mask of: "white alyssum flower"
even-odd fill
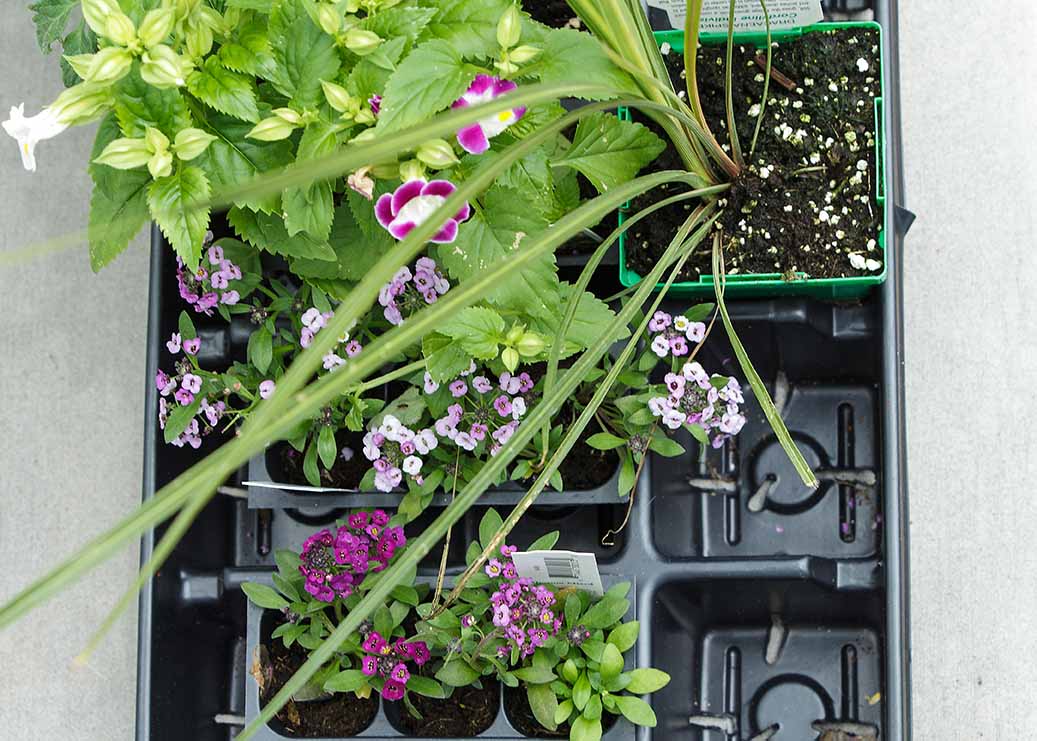
[[[52,138],[63,132],[67,127],[50,108],[44,108],[40,113],[30,117],[24,116],[24,103],[10,109],[10,117],[2,123],[4,130],[12,137],[17,140],[25,171],[36,172],[35,148],[38,142]]]

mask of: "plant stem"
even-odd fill
[[[734,161],[740,169],[744,167],[744,163],[739,142],[734,114],[733,97],[733,86],[732,82],[733,76],[733,45],[735,0],[730,0],[729,7],[728,32],[726,54],[725,88],[726,96],[726,110],[730,142]]]
[[[425,360],[422,358],[400,367],[378,377],[365,381],[357,386],[354,390],[358,394],[363,392],[383,385],[399,378],[412,374],[425,368]]]
[[[647,449],[643,454],[636,470],[628,499],[627,507],[624,518],[617,530],[609,529],[601,540],[602,545],[609,546],[615,545],[612,536],[617,535],[623,531],[627,525],[633,508],[637,489],[637,483],[643,470],[648,457]],[[647,434],[650,441],[652,436],[658,428],[658,421],[655,421]],[[697,346],[701,346],[701,341]]]
[[[767,44],[766,57],[766,66],[764,74],[764,85],[760,107],[751,143],[749,154],[750,161],[754,153],[758,137],[764,117],[769,93],[769,86],[772,70],[772,52],[773,54],[770,22],[765,0],[760,0],[760,4],[764,14],[766,30],[766,40]]]
[[[449,526],[446,532],[432,604],[433,608],[437,607],[440,599],[448,561],[448,555],[452,530],[452,526]],[[458,476],[460,449],[458,447],[455,457],[454,472],[451,490],[451,504],[456,497],[456,492]]]

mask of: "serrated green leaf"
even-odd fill
[[[178,88],[156,88],[144,82],[139,75],[139,62],[134,62],[133,70],[117,82],[113,88],[113,108],[124,136],[130,138],[143,138],[148,127],[159,129],[172,141],[176,133],[193,125],[186,103]]]
[[[283,196],[283,205],[285,217],[285,227],[291,236],[304,232],[318,241],[327,241],[330,237],[335,211],[331,181],[323,181],[286,189]],[[303,162],[331,154],[336,148],[336,127],[323,122],[318,122],[306,127],[300,140],[297,161]]]
[[[438,3],[440,11],[426,28],[425,37],[440,39],[447,43],[462,55],[469,57],[491,57],[498,52],[496,29],[498,21],[511,4],[509,0],[443,0]]]
[[[64,57],[95,53],[97,49],[97,37],[83,20],[67,35],[62,39],[62,46],[63,56],[60,62],[63,83],[67,87],[71,87],[81,80]]]
[[[91,163],[88,168],[94,186],[91,196],[88,230],[89,251],[91,268],[96,272],[109,263],[124,250],[149,219],[147,199],[147,189],[151,182],[151,176],[144,170],[120,170],[92,162],[110,142],[120,137],[120,131],[113,115],[108,115],[100,123],[91,156]]]
[[[636,122],[621,120],[611,113],[597,112],[581,118],[571,145],[565,153],[551,162],[556,166],[565,165],[580,171],[601,194],[631,179],[645,166],[654,160],[665,147],[665,142],[646,127]]]
[[[174,249],[191,271],[196,270],[200,259],[202,246],[209,223],[209,207],[201,208],[197,205],[207,200],[211,193],[209,182],[202,170],[194,165],[182,166],[170,175],[154,181],[148,189],[148,204],[152,214]]]
[[[527,700],[534,716],[541,725],[552,731],[558,727],[555,719],[555,715],[558,710],[558,700],[554,692],[548,684],[533,684],[526,687]],[[521,678],[516,670],[515,675]]]
[[[289,602],[286,600],[271,587],[256,583],[246,582],[241,585],[242,590],[251,602],[265,609],[275,609],[279,610],[289,606]]]
[[[497,357],[499,343],[503,341],[505,326],[504,319],[495,311],[487,307],[466,307],[441,326],[439,331],[459,343],[466,352],[477,358],[491,360]]]
[[[650,706],[640,698],[629,695],[615,695],[615,701],[617,706],[623,716],[636,725],[647,727],[655,727],[657,723],[656,715]]]
[[[79,5],[79,0],[41,0],[29,6],[36,29],[37,42],[41,50],[45,53],[49,53],[54,42],[61,39],[68,22],[72,9]]]
[[[372,31],[383,39],[390,39],[402,37],[411,42],[415,41],[437,12],[436,8],[416,6],[398,6],[385,9],[362,19],[358,25],[360,29]]]
[[[422,338],[422,352],[426,362],[426,368],[432,378],[438,383],[442,383],[457,377],[460,372],[468,368],[472,357],[451,338],[436,331]]]
[[[302,0],[285,0],[273,10],[270,23],[270,36],[274,66],[271,83],[299,109],[314,108],[322,98],[321,80],[334,80],[341,64],[333,38],[321,30],[313,21],[303,6]]]
[[[555,29],[548,33],[544,43],[544,49],[537,59],[522,71],[536,76],[544,83],[554,84],[581,83],[591,80],[602,85],[637,92],[637,87],[626,73],[616,66],[609,58],[598,41],[590,34],[570,29]],[[585,96],[589,99],[599,99],[606,96]]]
[[[385,132],[397,131],[417,123],[446,108],[461,96],[475,76],[475,70],[464,63],[461,52],[446,42],[437,39],[420,44],[401,62],[386,84],[378,118],[377,129]]]
[[[235,206],[228,213],[228,221],[240,237],[258,247],[272,253],[292,258],[296,257],[325,260],[336,260],[337,256],[329,244],[316,240],[303,232],[291,237],[287,232],[283,220],[278,216],[252,212]]]
[[[666,686],[670,680],[670,675],[665,672],[652,668],[639,668],[630,672],[630,681],[626,688],[627,691],[635,694],[647,694],[652,693]]]
[[[244,76],[224,67],[217,57],[209,57],[202,67],[190,74],[187,81],[187,87],[191,94],[213,109],[245,121],[256,122],[260,119],[254,83]]]

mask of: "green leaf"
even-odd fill
[[[84,21],[80,22],[62,41],[62,51],[65,56],[73,56],[94,53],[97,49],[97,37]],[[63,82],[66,87],[71,87],[79,82],[80,78],[63,56],[60,62]]]
[[[187,82],[187,86],[190,93],[207,105],[216,110],[244,121],[257,122],[260,118],[253,83],[246,77],[223,67],[217,57],[211,56],[205,62],[203,66],[189,75]]]
[[[592,660],[600,662],[605,646],[604,642],[597,640],[585,640],[580,647],[581,651]]]
[[[613,679],[618,676],[623,669],[624,663],[622,654],[619,648],[613,643],[606,643],[600,661],[600,668],[602,679],[608,681]]]
[[[425,36],[440,39],[446,42],[463,56],[470,57],[491,57],[498,52],[496,29],[498,21],[511,4],[509,0],[444,0],[438,3],[440,8],[439,12],[427,27]]]
[[[185,431],[196,414],[200,406],[201,397],[197,397],[190,405],[184,406],[177,406],[170,411],[163,433],[164,439],[166,443],[170,443],[178,437]]]
[[[641,695],[652,693],[666,686],[670,680],[670,675],[660,670],[653,668],[639,668],[630,672],[630,681],[626,688],[628,692]]]
[[[270,78],[271,83],[300,110],[317,107],[322,97],[321,80],[334,80],[341,64],[333,38],[324,32],[315,24],[306,11],[302,0],[284,0],[272,13],[270,23],[270,38],[275,65]]]
[[[629,621],[619,626],[610,632],[606,640],[607,643],[613,645],[621,652],[625,652],[634,646],[637,640],[639,633],[639,621]]]
[[[377,125],[378,130],[386,132],[397,131],[412,125],[447,107],[461,96],[475,76],[475,70],[465,65],[460,50],[443,41],[433,40],[419,45],[399,65],[386,84]]]
[[[91,267],[96,272],[109,263],[124,250],[148,220],[147,189],[152,180],[146,170],[120,170],[92,162],[110,142],[120,137],[120,131],[113,115],[107,115],[99,126],[91,156],[91,163],[88,168],[94,186],[91,197],[88,230],[89,251]]]
[[[615,700],[618,708],[624,717],[636,725],[647,727],[655,727],[657,722],[655,714],[651,707],[646,702],[639,698],[629,695],[616,695]]]
[[[463,309],[454,317],[443,324],[440,328],[441,332],[458,342],[466,352],[478,358],[489,360],[495,359],[498,354],[498,344],[503,341],[505,322],[496,311],[485,307],[471,306]]]
[[[558,29],[550,31],[546,38],[543,51],[535,62],[523,71],[539,76],[541,82],[550,84],[583,83],[590,80],[602,85],[636,92],[637,88],[629,76],[611,61],[598,41],[588,33],[567,29]],[[599,99],[605,96],[595,95],[582,97]]]
[[[413,607],[418,605],[420,600],[417,591],[411,586],[400,584],[393,588],[391,593],[391,597],[399,602]]]
[[[437,9],[417,6],[387,8],[362,19],[358,25],[360,29],[372,31],[385,40],[402,37],[413,43],[436,14]]]
[[[605,592],[605,596],[616,598],[625,598],[629,593],[632,584],[628,581],[624,581],[613,585]]]
[[[503,520],[494,508],[488,508],[481,520],[479,526],[479,537],[480,545],[484,548],[491,542],[493,538],[503,525]]]
[[[557,543],[560,533],[557,531],[552,531],[542,536],[529,545],[527,549],[528,551],[549,550]]]
[[[371,427],[378,427],[387,415],[393,415],[404,425],[414,425],[418,423],[427,407],[425,400],[418,387],[411,386],[397,396],[376,415],[371,420]]]
[[[602,193],[632,179],[642,168],[654,160],[666,146],[663,140],[646,127],[636,122],[621,120],[611,113],[597,112],[581,118],[571,145],[563,155],[553,160],[555,166],[566,165],[579,171]]]
[[[79,5],[79,0],[41,0],[29,6],[29,9],[33,15],[33,21],[36,26],[36,36],[40,49],[45,53],[49,53],[54,42],[60,40],[68,23],[69,16],[73,8]]]
[[[303,462],[303,471],[309,485],[317,487],[321,485],[320,472],[317,465],[317,446],[310,443],[305,452]]]
[[[470,364],[471,356],[466,352],[452,338],[434,331],[422,338],[422,353],[426,361],[426,369],[436,382],[442,383],[457,377],[460,372],[467,369]]]
[[[559,703],[558,704],[553,719],[556,726],[567,721],[573,712],[574,706],[570,699],[566,699]]]
[[[232,7],[249,10],[255,10],[260,12],[269,14],[272,10],[276,0],[225,0],[225,4],[229,7]]]
[[[455,658],[449,661],[436,673],[435,677],[442,683],[452,687],[464,687],[469,685],[479,678],[480,673],[474,669],[463,660]]]
[[[603,629],[611,627],[625,616],[629,608],[629,600],[622,598],[606,595],[588,609],[581,618],[581,622],[590,629]]]
[[[148,204],[156,221],[174,249],[191,271],[197,270],[202,247],[209,222],[209,206],[200,208],[197,204],[204,202],[211,195],[209,182],[201,168],[191,165],[181,165],[173,174],[154,181],[148,189]]]
[[[262,608],[279,610],[289,606],[288,600],[286,600],[272,588],[266,585],[256,583],[246,582],[241,585],[242,590],[251,602]]]
[[[710,440],[708,434],[703,427],[697,424],[690,424],[685,427],[690,431],[692,435],[699,444],[705,446],[710,445]]]
[[[592,720],[586,718],[581,715],[575,719],[572,725],[569,737],[570,741],[600,741],[602,734],[602,727],[600,719]]]
[[[593,694],[584,710],[582,714],[583,717],[589,720],[598,720],[601,718],[602,708],[602,702],[600,696],[597,694]]]
[[[352,669],[339,672],[326,680],[323,686],[325,691],[332,692],[353,692],[359,689],[367,683],[369,678],[360,670]]]
[[[113,108],[124,136],[131,138],[143,138],[147,127],[159,129],[172,141],[176,133],[183,129],[194,125],[183,96],[177,88],[156,88],[144,82],[139,75],[139,65],[135,61],[133,70],[117,82],[113,88]]]
[[[705,303],[693,306],[684,312],[684,316],[691,322],[702,322],[709,318],[714,311],[716,305],[712,303]]]
[[[659,434],[652,437],[650,444],[650,449],[660,455],[667,458],[677,457],[685,453],[684,447],[675,441],[667,437],[663,434]]]
[[[294,162],[291,141],[264,142],[246,137],[252,124],[212,111],[198,110],[198,126],[216,138],[195,162],[206,171],[217,195],[224,190],[242,186],[261,173],[278,169]],[[236,201],[236,205],[271,214],[280,211],[280,197],[275,194],[261,197],[248,198]]]
[[[266,326],[261,326],[250,334],[247,346],[247,356],[252,365],[261,373],[266,373],[272,360],[272,335]]]
[[[412,675],[406,685],[408,692],[413,692],[423,696],[438,699],[442,699],[446,697],[445,691],[441,684],[433,679],[419,675]]]
[[[555,693],[548,684],[534,684],[526,687],[527,699],[534,716],[540,724],[549,730],[553,731],[558,727],[554,717],[558,710],[559,704]]]
[[[591,447],[600,450],[609,450],[620,447],[626,444],[626,440],[606,432],[593,434],[586,442]]]
[[[228,39],[221,44],[218,52],[221,63],[228,69],[255,76],[263,76],[264,70],[273,68],[274,64],[271,54],[271,46],[265,22],[256,17],[253,19],[239,26],[236,30],[232,40]]]
[[[283,198],[285,225],[289,234],[293,236],[301,232],[305,232],[319,241],[327,241],[330,237],[335,214],[331,181],[323,181],[286,189]],[[317,122],[306,127],[300,139],[297,162],[305,162],[333,153],[336,147],[336,127],[323,122]]]
[[[583,670],[573,686],[572,695],[572,699],[575,706],[578,710],[582,711],[589,700],[591,693],[591,686],[586,671]]]
[[[274,555],[279,572],[286,577],[294,577],[299,575],[299,571],[300,559],[298,554],[288,549],[277,549]]]
[[[513,672],[516,677],[525,682],[531,685],[546,685],[554,681],[558,678],[551,668],[530,666],[518,669]]]
[[[622,498],[629,494],[632,489],[635,482],[636,469],[629,450],[623,453],[618,483],[618,496]]]
[[[326,469],[331,469],[336,461],[338,454],[338,449],[333,428],[325,425],[321,427],[318,437],[317,443],[318,453],[321,461]]]
[[[606,303],[589,292],[584,291],[580,296],[576,313],[565,336],[565,345],[563,355],[568,355],[578,350],[589,346],[600,337],[602,327],[609,325],[615,314]],[[558,335],[563,314],[560,310],[546,315],[534,328],[551,335]],[[565,302],[572,300],[573,286],[563,282],[560,287],[561,300]],[[612,340],[619,340],[629,335],[629,331],[625,327],[622,332],[616,335]]]
[[[325,260],[336,260],[336,254],[329,244],[316,240],[303,232],[291,237],[285,228],[283,220],[278,216],[252,212],[248,210],[236,207],[228,211],[228,221],[241,238],[266,251],[288,257],[296,257]]]
[[[582,605],[579,596],[575,594],[570,594],[565,601],[564,610],[566,621],[566,627],[571,628],[576,625],[581,613]]]
[[[189,340],[194,339],[198,336],[196,328],[191,317],[187,312],[182,310],[178,317],[178,330],[182,340]]]

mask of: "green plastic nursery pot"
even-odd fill
[[[864,297],[875,285],[883,283],[887,277],[886,239],[890,218],[885,202],[889,173],[885,161],[885,120],[883,113],[886,73],[885,47],[881,42],[881,25],[871,21],[854,22],[826,22],[800,28],[776,31],[771,34],[772,41],[781,41],[820,31],[853,28],[875,29],[880,35],[880,95],[873,100],[876,138],[876,165],[878,172],[875,182],[875,197],[883,215],[876,241],[882,253],[882,272],[872,275],[837,278],[810,278],[803,274],[795,280],[789,280],[779,273],[749,273],[726,276],[725,296],[733,297],[808,296],[821,299],[848,300]],[[668,291],[674,296],[703,297],[713,296],[715,292],[713,276],[705,273],[696,280],[674,283]],[[642,276],[626,265],[625,233],[619,238],[619,280],[627,288],[642,281]],[[656,31],[653,36],[658,44],[668,43],[675,52],[684,53],[684,32],[680,30]],[[755,45],[759,48],[766,48],[766,32],[734,33],[734,43]],[[700,40],[703,45],[727,44],[727,34],[701,34]],[[619,108],[619,117],[630,121],[629,109]],[[618,223],[623,224],[624,212],[621,208]]]

